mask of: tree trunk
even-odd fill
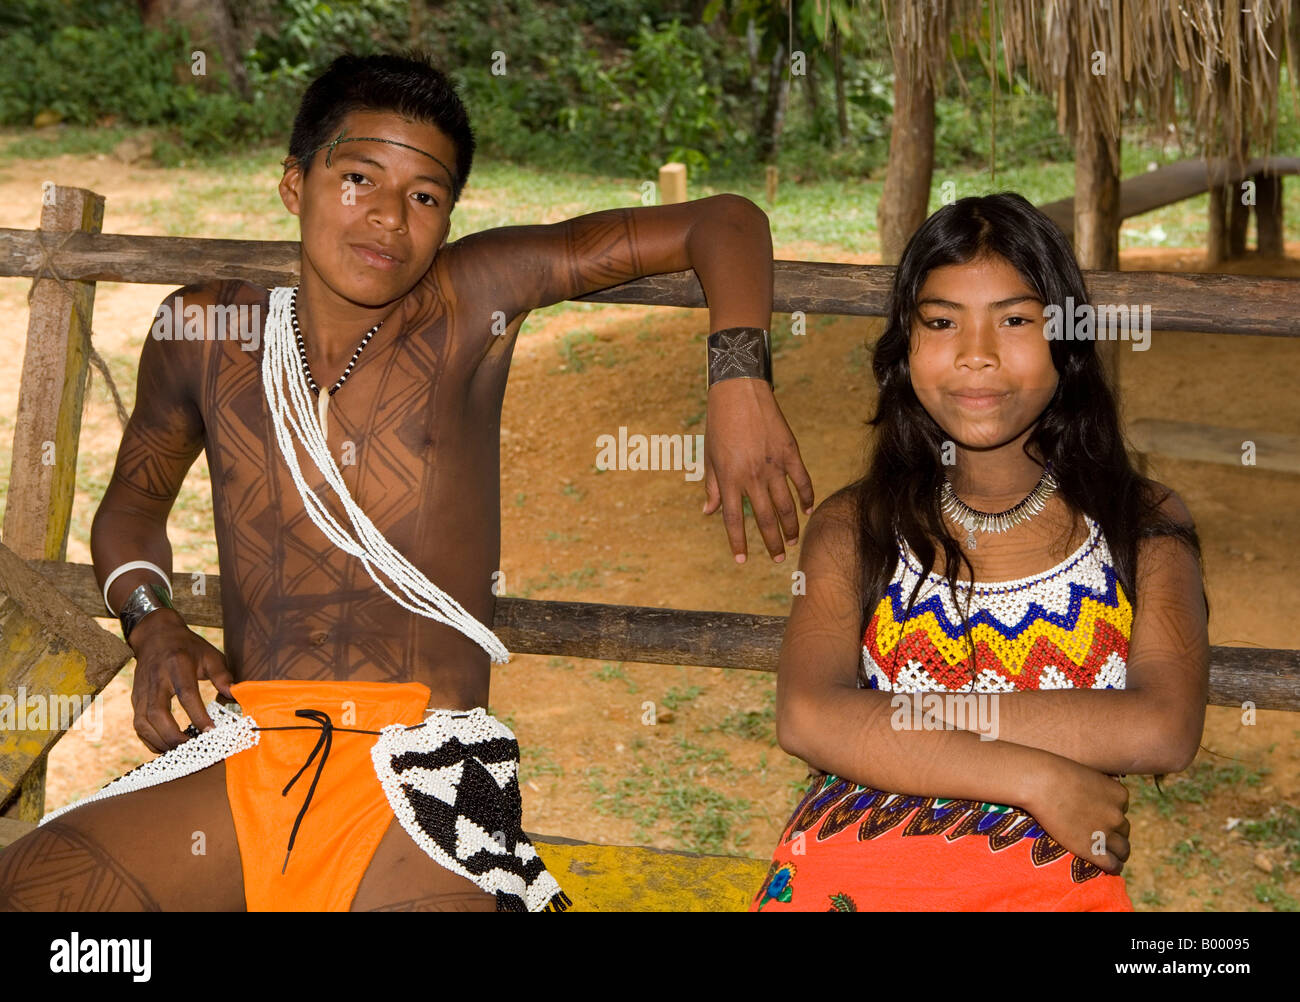
[[[1119,271],[1118,236],[1120,221],[1119,212],[1118,139],[1115,150],[1110,150],[1097,122],[1085,113],[1075,136],[1076,172],[1074,203],[1075,252],[1081,269]]]
[[[1254,177],[1256,185],[1256,198],[1255,211],[1257,235],[1257,253],[1263,257],[1280,257],[1284,255],[1284,242],[1282,184],[1282,175],[1259,174]],[[1275,52],[1281,52],[1284,40],[1282,19],[1278,18],[1271,23],[1266,36],[1270,48]],[[1300,50],[1300,8],[1292,12],[1290,23],[1294,31],[1293,53]],[[1280,94],[1278,87],[1280,59],[1269,64],[1269,71],[1274,92]]]
[[[895,3],[891,10],[891,33],[895,43],[893,53],[894,77],[894,101],[886,179],[877,210],[877,226],[881,242],[882,264],[897,265],[911,236],[926,218],[933,170],[934,138],[934,89],[907,66],[901,42],[901,7]]]
[[[1092,106],[1085,102],[1080,113],[1074,140],[1076,171],[1074,202],[1074,241],[1076,257],[1081,270],[1119,271],[1118,236],[1120,223],[1119,204],[1120,183],[1119,172],[1119,139],[1111,149],[1092,111]],[[1117,399],[1119,395],[1118,341],[1097,341],[1097,351]]]
[[[757,134],[759,143],[758,152],[761,161],[767,161],[775,157],[778,153],[789,89],[789,75],[785,41],[777,43],[769,68],[767,89],[762,120]]]
[[[758,145],[762,145],[764,104],[760,77],[759,40],[756,28],[752,20],[746,25],[745,43],[749,66],[748,83],[753,117],[752,130]]]
[[[848,143],[848,127],[846,97],[840,35],[837,25],[832,24],[832,36],[833,42],[832,51],[836,108],[839,144],[842,146]]]
[[[229,0],[137,0],[143,23],[150,28],[163,29],[169,20],[178,23],[187,33],[192,51],[203,51],[208,64],[202,77],[192,73],[191,53],[184,53],[184,62],[178,65],[177,77],[194,79],[202,89],[210,91],[222,88],[215,71],[221,69],[228,74],[230,84],[243,99],[248,100],[251,94],[243,60],[242,47],[229,4]]]
[[[1243,192],[1239,182],[1228,189],[1231,196],[1228,206],[1229,210],[1228,233],[1228,253],[1230,259],[1240,259],[1246,254],[1246,242],[1250,211],[1250,207],[1242,203]]]
[[[1227,218],[1227,207],[1231,192],[1230,187],[1215,179],[1216,168],[1211,163],[1210,170],[1212,176],[1208,189],[1208,210],[1209,214],[1206,255],[1206,266],[1212,268],[1227,260],[1230,254]]]
[[[815,129],[820,124],[821,114],[820,97],[818,91],[818,85],[815,73],[816,61],[814,57],[814,53],[806,52],[805,77],[804,76],[805,89],[809,110]]]
[[[1228,221],[1227,234],[1228,254],[1230,259],[1240,259],[1246,254],[1246,241],[1251,207],[1243,203],[1243,183],[1246,179],[1241,177],[1226,189],[1230,197],[1228,204]],[[1249,139],[1243,135],[1240,151],[1242,162],[1249,160]]]

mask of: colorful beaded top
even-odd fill
[[[909,615],[903,618],[911,591],[924,569],[900,540],[898,566],[864,633],[860,687],[896,692],[1009,692],[1019,690],[1078,688],[1124,688],[1133,609],[1116,576],[1112,557],[1098,523],[1085,516],[1090,531],[1087,540],[1061,564],[1037,575],[1008,581],[975,583],[968,618],[975,649],[975,682],[971,685],[970,649],[945,578],[928,572]],[[957,589],[964,602],[970,586],[958,583]]]

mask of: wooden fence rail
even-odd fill
[[[775,671],[787,617],[778,616],[501,597],[496,600],[492,627],[509,650],[519,654],[549,654],[592,659]],[[1300,711],[1300,651],[1233,647],[1211,647],[1210,704],[1237,707],[1248,701],[1258,708]],[[105,618],[102,596],[91,565],[29,559],[28,566],[42,574],[85,614]],[[191,626],[222,626],[220,575],[203,575],[204,595],[192,595],[193,574],[173,573],[172,584],[176,608]]]
[[[0,228],[0,277],[32,277],[57,274],[66,281],[115,282],[179,286],[217,279],[243,278],[267,287],[298,283],[299,243],[291,241],[254,241],[79,233],[55,238],[48,232]],[[1084,273],[1094,303],[1151,305],[1152,329],[1261,336],[1300,337],[1300,279],[1204,274],[1094,271]],[[774,312],[832,315],[884,316],[895,269],[891,267],[814,262],[775,261]],[[582,301],[703,308],[707,303],[693,270],[643,278],[582,297]]]

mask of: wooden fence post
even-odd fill
[[[1255,176],[1256,193],[1257,252],[1261,257],[1282,257],[1284,252],[1283,206],[1282,175],[1261,173]]]
[[[1225,188],[1228,195],[1228,224],[1227,228],[1228,258],[1232,260],[1240,259],[1245,256],[1247,244],[1247,234],[1251,208],[1242,202],[1242,193],[1240,181]]]
[[[61,282],[47,262],[44,274],[36,278],[30,299],[29,326],[21,380],[2,533],[4,544],[24,559],[66,559],[66,545],[74,496],[80,428],[84,397],[95,286],[94,282]],[[100,233],[103,224],[104,198],[88,190],[46,184],[39,231],[47,253],[52,253],[72,232]],[[0,814],[37,822],[44,812],[45,764],[43,759],[29,770],[19,791]]]
[[[659,170],[659,183],[660,205],[677,204],[687,201],[687,169],[685,164],[677,162],[670,162],[662,165]]]

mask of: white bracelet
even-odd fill
[[[104,604],[110,615],[116,616],[117,614],[108,603],[108,591],[115,580],[122,574],[134,569],[150,569],[157,573],[163,580],[167,588],[169,599],[173,597],[169,576],[157,565],[143,559],[126,563],[115,569],[108,577],[103,587]]]

